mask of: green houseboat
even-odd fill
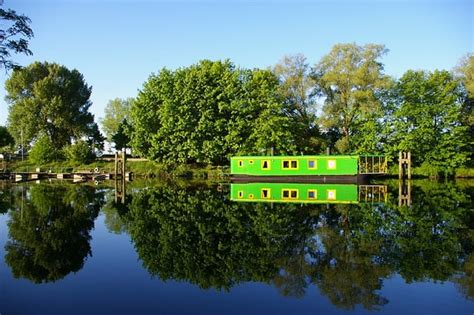
[[[231,158],[231,176],[234,181],[242,180],[247,181],[281,181],[314,182],[359,182],[369,175],[385,174],[387,170],[387,162],[385,156],[373,155],[328,155],[324,156],[240,156]]]
[[[387,194],[387,186],[383,185],[366,185],[344,184],[324,184],[292,183],[272,183],[266,182],[264,183],[231,183],[231,200],[235,201],[250,202],[270,202],[293,203],[337,203],[354,204],[362,202],[373,203],[377,203],[386,202]]]

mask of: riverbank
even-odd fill
[[[170,179],[177,178],[207,180],[219,181],[225,178],[229,171],[227,167],[209,166],[204,167],[195,165],[180,165],[174,168],[169,167],[152,161],[145,161],[141,160],[137,161],[131,160],[127,160],[127,172],[132,172],[134,177],[141,178],[155,178]],[[72,173],[91,172],[110,173],[114,173],[114,161],[107,161],[98,160],[88,164],[76,164],[66,161],[54,162],[43,165],[40,167],[28,161],[21,161],[9,162],[6,166],[7,170],[13,172],[32,172],[37,171],[38,167],[41,171],[56,173]]]
[[[151,161],[137,160],[131,159],[127,161],[127,172],[133,172],[135,177],[142,178],[158,178],[167,179],[178,178],[204,180],[220,181],[226,178],[231,170],[227,167],[215,166],[181,165],[173,168],[168,166]],[[88,164],[76,164],[66,161],[55,162],[49,163],[39,167],[41,171],[57,173],[90,172],[97,170],[101,173],[114,173],[114,161],[98,160]],[[38,166],[28,161],[17,161],[6,164],[6,169],[13,172],[32,172],[37,170]],[[433,170],[422,167],[413,167],[412,172],[412,178],[444,178],[444,176],[436,176]],[[457,169],[454,176],[456,178],[474,178],[474,168],[465,167]],[[392,165],[389,169],[386,177],[394,178],[398,176],[398,165]]]

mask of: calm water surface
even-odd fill
[[[411,189],[411,206],[398,206],[398,182],[386,182],[389,193],[385,202],[350,204],[335,204],[259,203],[230,201],[228,186],[151,183],[134,182],[127,187],[126,205],[114,203],[114,189],[106,185],[48,183],[3,185],[0,195],[0,309],[1,315],[22,314],[365,314],[474,314],[474,215],[473,206],[474,182],[442,183],[424,181],[413,183]]]

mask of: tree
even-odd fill
[[[262,154],[274,147],[279,153],[294,153],[296,148],[293,134],[291,132],[291,120],[285,115],[277,94],[278,81],[274,74],[267,70],[257,70],[238,69],[229,61],[214,61],[204,60],[195,65],[173,71],[163,69],[156,75],[152,75],[146,83],[133,105],[131,110],[132,124],[131,146],[138,154],[169,164],[184,163],[227,164],[229,156],[236,154]]]
[[[383,45],[369,44],[361,47],[353,43],[350,44],[339,44],[334,46],[329,54],[323,57],[313,70],[313,77],[316,83],[315,91],[318,96],[324,98],[323,114],[320,121],[326,130],[336,129],[340,139],[331,144],[341,153],[371,153],[377,150],[378,139],[373,137],[379,134],[378,130],[380,123],[378,119],[383,116],[383,110],[379,95],[390,86],[390,79],[383,74],[383,65],[378,61],[387,51]],[[362,128],[364,133],[358,133]],[[367,141],[364,137],[368,137]]]
[[[112,138],[119,130],[120,125],[122,124],[124,120],[128,122],[130,118],[130,110],[132,106],[134,99],[130,98],[124,99],[116,98],[109,101],[105,108],[105,116],[100,122],[104,131],[106,137],[109,142],[113,142]]]
[[[468,155],[467,144],[470,141],[467,136],[467,127],[462,124],[462,106],[463,92],[458,81],[447,71],[438,71],[430,72],[409,70],[400,78],[395,87],[396,100],[396,108],[393,114],[393,121],[390,152],[407,151],[412,151],[414,165],[424,164],[436,173],[441,172],[452,173],[456,168],[465,164]]]
[[[321,138],[316,119],[316,100],[313,93],[314,87],[314,81],[310,74],[310,67],[306,60],[306,57],[302,54],[288,55],[283,57],[278,64],[273,67],[273,71],[278,78],[280,82],[278,90],[284,104],[284,111],[293,121],[292,127],[297,135],[297,146],[300,151],[314,153],[320,150],[321,142]]]
[[[118,150],[126,149],[129,145],[131,138],[130,140],[129,134],[131,134],[131,127],[128,123],[126,119],[124,119],[119,125],[117,130],[113,135],[111,139],[111,140],[115,145],[115,149]]]
[[[13,138],[6,127],[4,126],[0,126],[0,147],[12,146],[15,143]]]
[[[474,104],[474,54],[471,53],[462,59],[459,65],[455,70],[457,75],[460,79],[463,85],[465,92],[465,96],[462,108],[461,119],[461,123],[468,128],[469,139],[471,139],[468,144],[470,149],[468,150],[471,152],[470,157],[471,163],[474,162]]]
[[[95,157],[92,151],[91,152],[91,148],[87,143],[87,142],[82,140],[78,140],[77,142],[71,145],[65,147],[64,151],[67,159],[72,162],[81,164],[82,163],[90,163],[94,158]]]
[[[17,143],[20,143],[23,134],[23,141],[27,144],[36,139],[41,134],[47,135],[57,149],[71,143],[71,139],[79,139],[85,136],[94,136],[98,129],[93,116],[89,111],[91,104],[90,98],[92,88],[86,84],[82,75],[76,70],[70,70],[63,66],[54,63],[36,62],[24,68],[14,70],[11,76],[6,82],[5,86],[7,93],[6,100],[10,104],[8,118],[8,128]]]
[[[0,32],[0,67],[3,67],[6,71],[17,68],[19,66],[10,59],[12,53],[16,54],[21,53],[27,55],[32,55],[31,51],[28,47],[28,40],[32,38],[34,34],[29,25],[32,21],[24,15],[18,15],[15,10],[7,9],[7,10],[0,8],[0,23],[1,27]]]
[[[60,150],[56,147],[54,145],[48,136],[44,135],[40,135],[36,140],[29,153],[29,160],[35,164],[39,165],[51,162],[58,159],[60,157]]]

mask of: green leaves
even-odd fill
[[[18,15],[15,10],[7,9],[8,10],[0,9],[0,24],[2,28],[0,30],[0,66],[3,66],[6,71],[17,68],[19,66],[10,59],[12,53],[16,54],[21,53],[28,55],[32,55],[31,51],[28,47],[28,40],[32,38],[34,34],[29,25],[31,21],[26,15]]]
[[[57,149],[71,143],[71,139],[79,139],[83,137],[91,137],[98,140],[98,129],[93,116],[89,111],[91,104],[89,99],[92,88],[86,84],[82,75],[76,70],[70,70],[63,66],[53,63],[44,63],[36,62],[20,70],[13,71],[12,76],[6,81],[7,101],[10,105],[8,119],[8,128],[17,144],[28,144],[36,139],[41,135],[46,135]]]
[[[437,170],[437,172],[453,173],[455,168],[465,164],[468,155],[467,146],[468,141],[467,127],[462,124],[461,110],[463,105],[460,101],[462,97],[462,92],[458,81],[448,71],[438,71],[430,72],[409,70],[400,79],[395,86],[396,100],[396,109],[393,115],[393,128],[396,132],[389,139],[393,146],[393,151],[411,151],[416,165],[426,164]]]
[[[131,140],[132,147],[138,153],[167,164],[186,163],[217,164],[227,164],[227,157],[236,154],[264,153],[272,147],[283,152],[295,152],[293,136],[289,130],[290,120],[284,114],[276,92],[278,85],[278,79],[268,70],[252,70],[238,69],[229,61],[211,61],[205,60],[195,65],[173,71],[164,69],[157,75],[152,75],[145,84],[131,110],[133,130]]]

